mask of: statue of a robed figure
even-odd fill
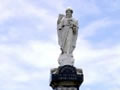
[[[76,46],[76,44],[78,33],[78,21],[73,18],[72,19],[73,10],[71,8],[67,8],[65,12],[67,14],[63,15],[65,14],[59,14],[59,16],[57,22],[57,28],[58,38],[58,42],[60,47],[61,53],[58,59],[59,66],[57,67],[59,68],[55,68],[51,69],[50,81],[50,85],[53,89],[54,90],[79,90],[79,88],[82,83],[84,79],[83,73],[82,69],[78,68],[77,69],[74,65],[74,61],[73,52]]]
[[[57,22],[57,26],[58,38],[58,42],[60,46],[61,52],[60,57],[59,55],[58,63],[61,65],[59,66],[68,65],[73,65],[74,63],[73,52],[75,48],[76,44],[76,42],[78,34],[78,21],[76,20],[72,17],[73,11],[71,8],[67,8],[65,12],[66,14],[67,15],[59,14],[59,16]]]

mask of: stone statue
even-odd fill
[[[72,19],[73,10],[71,8],[67,8],[66,11],[66,15],[60,14],[59,15],[57,22],[57,29],[58,37],[58,41],[61,51],[61,53],[59,57],[58,62],[60,65],[60,66],[67,65],[72,65],[74,64],[73,53],[74,50],[76,45],[76,42],[78,34],[78,21],[73,18]]]
[[[73,10],[71,8],[67,8],[65,12],[67,13],[65,15],[61,14],[60,13],[57,21],[57,29],[58,37],[58,41],[61,51],[61,53],[58,59],[58,62],[60,66],[57,68],[55,68],[51,69],[50,84],[50,85],[53,89],[54,90],[79,90],[79,86],[81,85],[84,80],[84,77],[82,69],[81,69],[74,67],[74,63],[73,52],[76,46],[76,44],[78,33],[78,24],[77,20],[76,20],[72,18]]]

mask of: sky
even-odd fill
[[[120,90],[120,76],[119,78],[120,72],[120,0],[0,0],[0,90],[53,90],[49,85],[50,79],[50,70],[59,66],[57,61],[60,53],[60,48],[58,44],[57,32],[56,27],[57,27],[56,22],[59,14],[65,14],[65,8],[70,7],[74,10],[73,17],[79,21],[79,33],[77,41],[76,49],[74,51],[75,64],[74,65],[75,67],[83,69],[84,77],[84,81],[79,90]]]

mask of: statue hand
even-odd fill
[[[60,27],[59,30],[62,30]]]
[[[73,27],[73,33],[76,34],[76,27]]]

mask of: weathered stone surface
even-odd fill
[[[69,65],[71,65],[71,67],[74,63],[74,59],[72,55],[70,54],[60,54],[59,59],[58,57],[58,62],[60,66]]]
[[[68,88],[73,87],[77,88],[82,84],[83,80],[83,74],[82,69],[77,69],[73,66],[69,65],[64,65],[66,66],[61,66],[56,69],[53,69],[51,72],[51,78],[50,85],[52,88],[65,87],[65,88],[70,87]]]
[[[71,8],[67,8],[69,9],[66,9],[66,15],[60,14],[59,15],[57,23],[58,40],[58,41],[61,51],[61,53],[59,57],[58,62],[60,66],[67,65],[74,65],[74,63],[73,52],[76,46],[76,44],[78,33],[78,21],[73,18],[72,17],[73,10]]]
[[[53,90],[77,90],[77,88],[75,87],[57,87],[57,88]]]

